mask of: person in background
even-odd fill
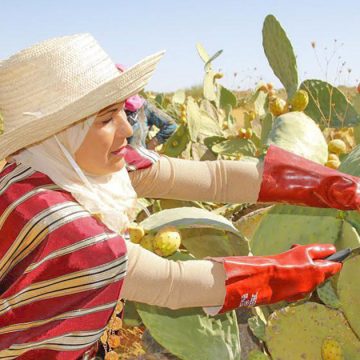
[[[169,137],[176,131],[177,126],[173,118],[172,118],[166,113],[144,99],[138,95],[133,95],[125,101],[125,112],[129,122],[132,126],[134,134],[128,140],[129,144],[136,146],[140,145],[146,147],[151,150],[155,150],[156,147],[166,142]],[[147,142],[148,134],[152,126],[156,126],[159,130],[154,137],[153,137]],[[121,64],[116,64],[116,66],[120,72],[125,71],[125,67]]]

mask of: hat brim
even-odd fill
[[[146,85],[154,72],[159,61],[165,52],[161,51],[145,58],[122,73],[119,72],[119,76],[107,82],[73,102],[50,114],[38,117],[34,116],[34,120],[9,131],[3,133],[0,137],[0,159],[3,159],[21,149],[41,141],[59,132],[74,123],[89,116],[114,103],[123,101],[142,90]]]

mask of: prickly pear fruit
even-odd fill
[[[138,244],[141,240],[145,234],[144,229],[140,226],[136,224],[131,224],[128,229],[130,237],[131,242]]]
[[[328,151],[336,154],[342,154],[346,153],[346,145],[344,141],[340,139],[332,139],[328,144]]]
[[[140,245],[144,248],[148,250],[153,252],[154,250],[153,243],[154,239],[154,235],[152,234],[148,234],[144,236],[140,242]]]
[[[246,131],[245,137],[246,139],[250,139],[252,137],[253,133],[252,129],[251,128],[247,128]]]
[[[272,97],[269,101],[269,109],[271,113],[275,116],[278,116],[287,112],[288,110],[287,104],[286,103],[283,99],[276,97]]]
[[[341,162],[338,160],[328,160],[325,164],[325,166],[330,167],[328,168],[336,169],[340,166]]]
[[[304,111],[306,108],[309,102],[309,98],[308,93],[304,90],[298,90],[290,100],[289,103],[291,106],[292,111]]]
[[[322,359],[323,360],[344,360],[340,343],[335,339],[330,337],[323,340],[321,351]]]
[[[109,351],[111,352],[107,352],[104,359],[107,360],[118,360],[119,358],[119,354],[114,351]]]
[[[179,248],[181,243],[181,238],[180,234],[176,228],[177,227],[169,226],[161,229],[156,235],[153,242],[154,252],[159,255],[164,257],[169,256],[176,252]]]
[[[339,159],[338,155],[330,153],[328,156],[328,160],[332,160],[339,161]]]

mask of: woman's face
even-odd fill
[[[84,140],[75,154],[75,159],[80,168],[90,174],[97,175],[105,175],[121,170],[125,164],[124,157],[122,150],[127,144],[126,138],[132,136],[133,132],[131,125],[128,123],[124,109],[124,101],[107,107],[101,110],[97,115]]]

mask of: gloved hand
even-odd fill
[[[275,303],[284,300],[292,301],[297,300],[312,292],[315,288],[329,277],[341,270],[342,264],[330,261],[322,260],[336,252],[335,246],[326,244],[313,244],[309,245],[296,245],[288,251],[277,255],[269,256],[240,256],[217,258],[209,258],[210,260],[224,263],[226,275],[226,295],[224,303],[219,313],[225,312],[243,306],[252,306]]]
[[[298,205],[326,208],[328,207],[343,210],[358,210],[360,207],[360,178],[346,174],[311,161],[275,146],[271,145],[268,149],[264,161],[264,167],[262,181],[258,198],[258,202],[277,202]]]

